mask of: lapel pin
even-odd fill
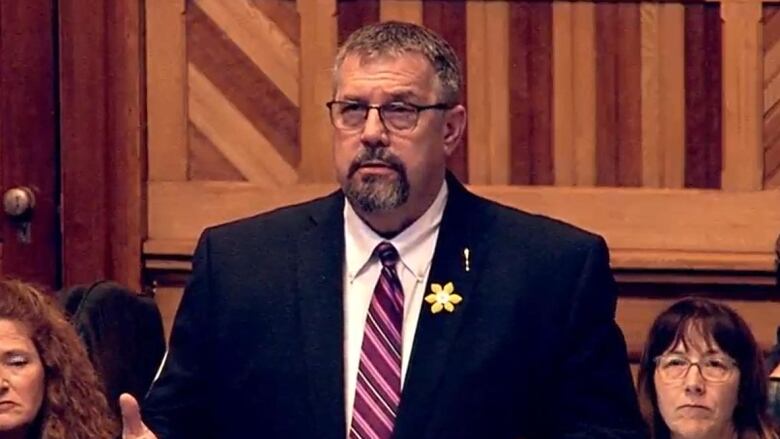
[[[431,287],[432,294],[430,294],[425,297],[425,301],[431,305],[431,313],[436,314],[444,310],[450,313],[454,311],[456,305],[460,303],[463,299],[459,294],[455,293],[453,282],[447,282],[442,288],[442,284],[432,283]]]
[[[470,254],[470,250],[467,246],[463,251],[465,268],[465,271],[468,272],[470,271],[470,262],[469,258]]]

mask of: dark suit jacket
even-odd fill
[[[612,438],[643,437],[623,338],[614,321],[616,292],[603,239],[557,221],[508,208],[470,194],[453,178],[448,176],[450,188],[428,284],[452,282],[463,300],[452,313],[431,314],[429,305],[422,308],[396,424],[395,439],[429,438]],[[144,404],[144,421],[161,439],[226,438],[345,438],[342,285],[344,250],[343,195],[336,193],[321,199],[209,229],[203,233],[195,253],[193,274],[176,319],[170,353],[163,373]],[[470,248],[471,270],[464,270],[463,248]]]

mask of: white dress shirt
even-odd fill
[[[344,336],[345,374],[345,410],[348,433],[350,428],[365,324],[374,289],[381,273],[381,263],[373,254],[375,247],[383,241],[389,241],[397,250],[400,257],[396,270],[404,291],[404,303],[402,331],[402,351],[401,382],[403,386],[419,315],[425,293],[425,289],[441,221],[447,198],[447,187],[444,181],[439,192],[428,210],[412,224],[391,240],[384,239],[370,228],[356,213],[349,202],[345,202],[344,215],[345,237],[344,302],[345,330]]]

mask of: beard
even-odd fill
[[[407,202],[409,197],[410,186],[404,164],[400,159],[385,148],[364,148],[355,158],[350,165],[344,190],[345,196],[362,211],[367,213],[384,212],[398,208]],[[396,172],[383,174],[356,175],[357,171],[364,165],[384,165]]]

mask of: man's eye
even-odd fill
[[[412,113],[416,110],[412,107],[404,104],[391,104],[385,107],[385,111],[390,113],[397,114],[405,114]]]
[[[356,103],[350,103],[342,105],[341,113],[348,113],[363,112],[365,107],[363,105]]]

